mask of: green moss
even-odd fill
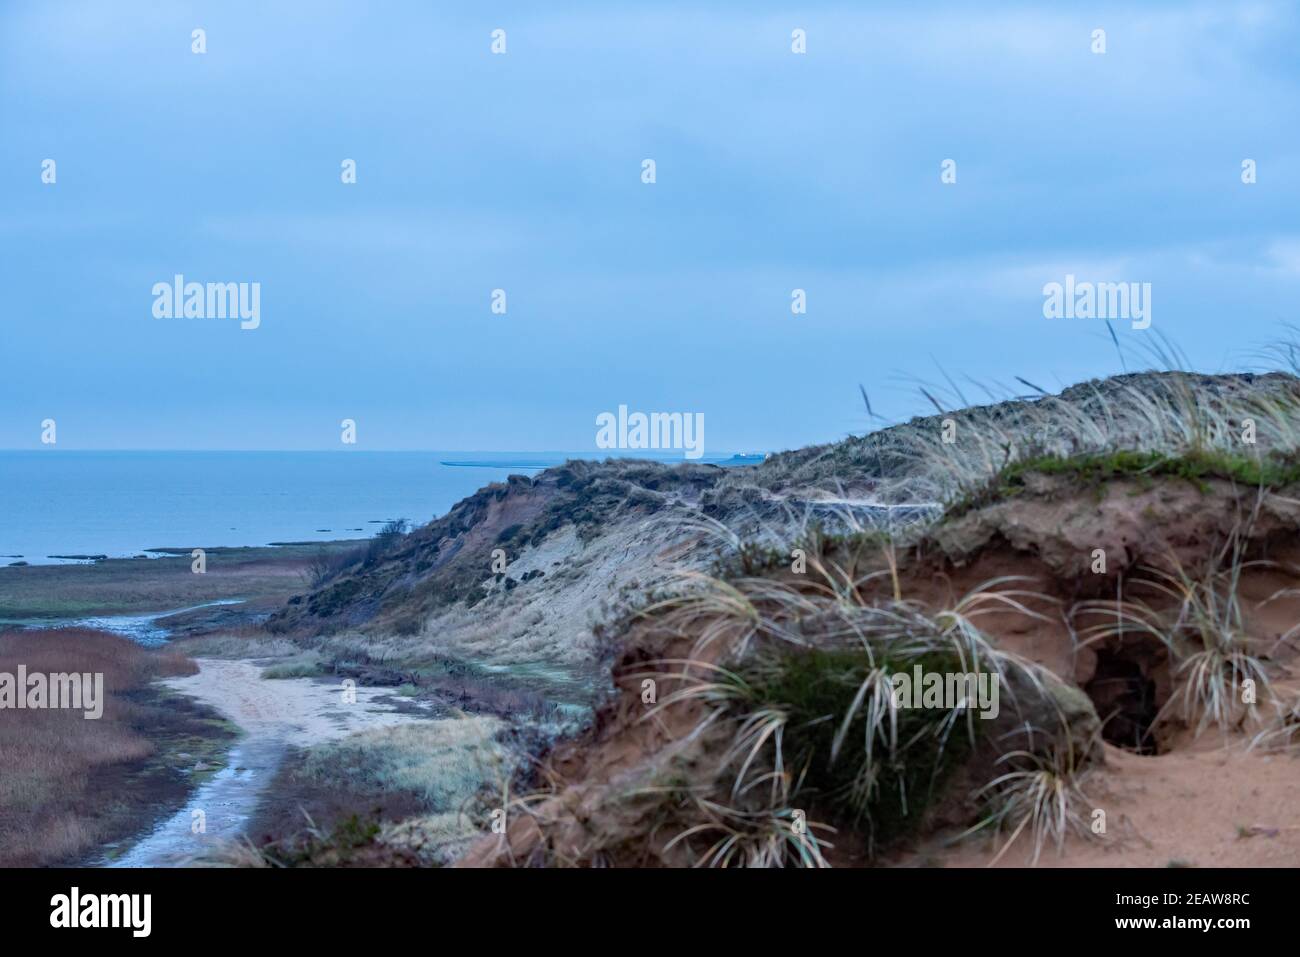
[[[1294,457],[1271,454],[1253,456],[1216,450],[1195,450],[1174,456],[1152,451],[1117,450],[1112,452],[1065,457],[1052,455],[1039,456],[1012,463],[1003,468],[987,485],[964,496],[948,509],[945,517],[954,518],[973,510],[1022,494],[1026,489],[1029,475],[1062,476],[1070,479],[1072,487],[1093,490],[1099,498],[1105,498],[1109,482],[1120,479],[1135,482],[1141,490],[1149,489],[1160,479],[1188,481],[1203,493],[1209,491],[1208,480],[1216,478],[1232,481],[1245,486],[1277,488],[1300,482],[1300,461]]]
[[[345,866],[373,864],[372,857],[377,848],[377,840],[382,830],[381,819],[374,813],[363,816],[354,813],[340,821],[326,833],[315,830],[305,830],[294,840],[288,840],[261,848],[262,856],[273,865],[282,867]]]

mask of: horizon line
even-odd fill
[[[60,448],[48,446],[32,447],[2,447],[0,452],[82,452],[163,453],[284,454],[333,453],[346,454],[369,453],[398,454],[513,455],[585,457],[588,453],[575,450],[462,449],[347,449],[325,448],[292,449],[180,448],[106,448],[94,447]],[[595,451],[606,453],[598,457],[607,458],[650,457],[657,455],[672,457],[677,450],[612,449]],[[753,455],[761,452],[726,450],[712,455]]]

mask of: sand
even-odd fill
[[[262,668],[253,661],[196,658],[200,673],[189,677],[169,679],[163,682],[169,688],[207,704],[254,737],[274,737],[299,747],[315,745],[362,730],[423,719],[422,715],[396,711],[392,688],[355,687],[355,703],[345,703],[342,679],[295,678],[271,680],[261,679]]]
[[[199,674],[163,681],[167,687],[214,708],[246,733],[230,754],[228,765],[198,788],[183,807],[111,863],[115,866],[144,867],[183,866],[219,843],[238,839],[289,747],[311,747],[364,730],[427,720],[412,704],[402,699],[403,711],[389,688],[355,687],[355,701],[345,701],[341,679],[300,678],[268,680],[261,678],[263,668],[253,661],[198,658]]]
[[[1107,842],[1069,838],[1060,855],[1054,846],[1043,848],[1037,867],[1292,867],[1300,865],[1300,803],[1294,798],[1300,786],[1300,757],[1246,751],[1240,738],[1226,748],[1212,731],[1194,746],[1155,756],[1139,755],[1106,745],[1106,767],[1085,783],[1085,791],[1106,814]],[[896,863],[908,866],[985,867],[997,855],[986,841],[975,840],[944,848],[936,839]],[[1023,836],[997,862],[997,867],[1023,867],[1032,865],[1033,843]]]

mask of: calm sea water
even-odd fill
[[[418,525],[446,512],[455,503],[490,482],[504,480],[509,473],[529,474],[576,456],[559,453],[394,452],[85,452],[53,450],[0,452],[0,565],[20,560],[44,565],[60,555],[135,556],[149,549],[252,545],[291,541],[317,541],[371,536],[383,522],[402,517]],[[442,462],[467,462],[471,465],[446,465]]]

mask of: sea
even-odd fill
[[[151,550],[246,546],[370,537],[386,522],[402,518],[417,526],[447,512],[453,505],[488,483],[502,481],[511,473],[529,475],[572,458],[592,458],[574,453],[441,452],[76,451],[51,449],[0,452],[0,565],[78,562],[100,557],[153,556]],[[697,460],[722,465],[749,465],[763,457],[739,455]],[[680,463],[681,454],[636,456]]]

